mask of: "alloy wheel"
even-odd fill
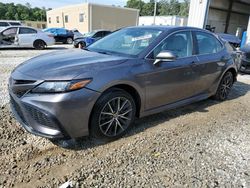
[[[109,137],[114,137],[120,134],[126,130],[130,124],[131,121],[133,116],[133,108],[131,103],[130,100],[124,97],[117,97],[108,101],[104,106],[100,114],[99,119],[99,127],[103,134]]]
[[[230,72],[230,74],[228,74],[223,78],[220,89],[220,98],[224,100],[225,99],[226,99],[232,87],[233,83],[233,76]]]

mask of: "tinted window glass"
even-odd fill
[[[19,34],[32,34],[37,33],[37,31],[33,29],[29,28],[20,28],[19,30]]]
[[[0,27],[5,27],[9,26],[9,24],[5,22],[0,22]]]
[[[10,25],[14,26],[18,26],[22,25],[18,22],[10,22],[9,21]]]
[[[104,31],[104,36],[105,36],[111,33],[112,32],[106,31]]]
[[[98,32],[92,37],[95,38],[103,37],[103,32],[101,31]]]
[[[194,32],[196,33],[198,52],[199,55],[206,54],[210,54],[219,52],[222,48],[222,44],[218,41],[219,40],[212,35],[204,32]]]
[[[162,51],[170,51],[172,52],[179,58],[185,57],[192,56],[193,47],[192,40],[191,32],[187,31],[189,32],[179,32],[172,35],[168,37],[158,46],[154,49],[153,53],[150,58],[156,58],[157,55]]]
[[[56,33],[60,35],[65,35],[67,33],[65,29],[56,29]]]
[[[8,29],[4,31],[3,30],[3,34],[4,36],[11,35],[16,35],[17,31],[17,28],[10,28]]]

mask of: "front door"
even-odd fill
[[[0,34],[0,47],[14,47],[18,46],[17,39],[17,32],[18,28],[16,27],[10,27],[10,28],[3,30]]]
[[[195,81],[197,79],[197,75],[193,68],[193,64],[197,62],[197,57],[193,55],[193,44],[192,35],[190,31],[180,31],[180,32],[173,34],[167,38],[154,49],[149,56],[147,61],[148,71],[145,76],[146,82],[146,110],[148,110],[179,101],[193,96],[196,90]],[[167,51],[165,50],[173,52],[177,56],[176,60],[168,62],[161,62],[156,65],[153,64],[157,55],[162,51]]]
[[[37,36],[37,31],[31,28],[20,27],[19,30],[18,39],[18,43],[20,47],[31,47],[33,46],[33,42],[34,42]]]

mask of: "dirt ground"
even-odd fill
[[[7,86],[7,79],[14,67],[27,59],[40,54],[55,50],[67,50],[68,46],[57,46],[52,49],[42,51],[30,50],[0,50],[0,78],[1,82],[0,95],[0,187],[57,187],[65,182],[70,181],[74,187],[250,187],[250,84],[250,75],[239,75],[228,100],[224,102],[218,102],[210,99],[180,108],[156,114],[136,121],[131,131],[123,138],[107,144],[98,143],[88,138],[83,138],[77,145],[74,141],[62,142],[62,146],[74,146],[71,150],[55,145],[46,139],[34,136],[24,131],[11,115],[8,103]]]

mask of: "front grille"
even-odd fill
[[[12,97],[10,95],[10,102],[12,105],[12,106],[17,114],[21,120],[21,121],[27,125],[27,123],[25,119],[22,111],[20,107]]]
[[[246,53],[246,59],[250,59],[250,53]]]
[[[11,78],[10,81],[10,85],[14,94],[19,98],[20,98],[25,94],[31,89],[35,86],[31,85],[33,84],[37,81],[29,80],[16,80]]]
[[[45,113],[31,106],[27,105],[25,105],[25,107],[27,111],[36,122],[42,125],[52,128],[57,128],[53,120]]]
[[[36,82],[37,81],[29,80],[14,80],[14,84],[18,84],[16,85],[23,84],[31,84]]]

